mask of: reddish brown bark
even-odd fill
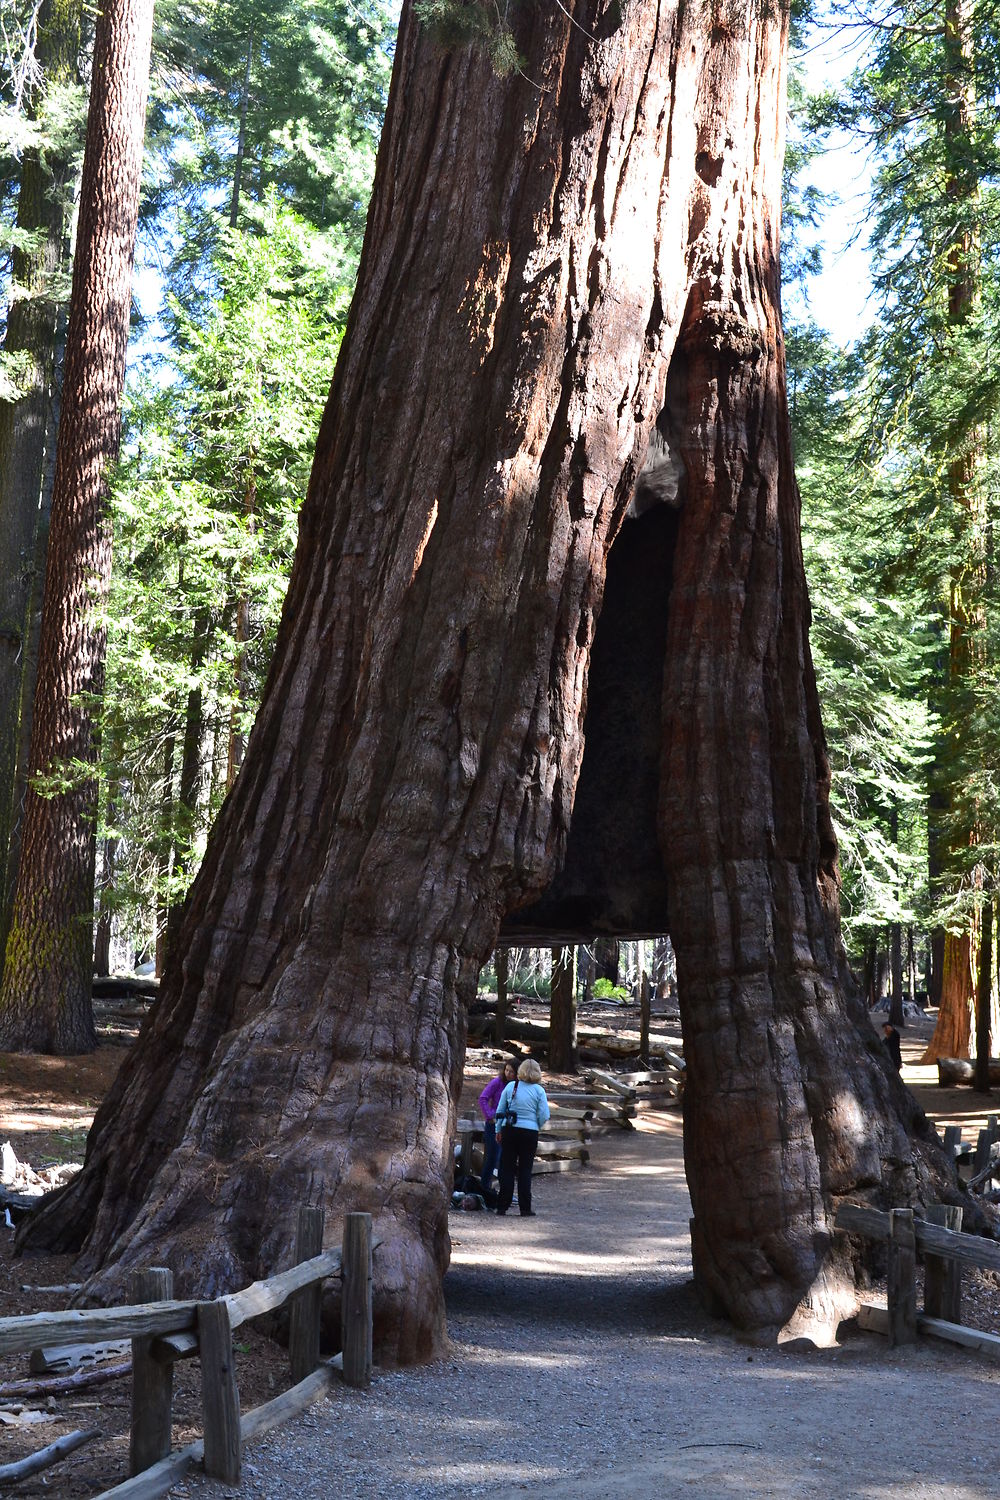
[[[978,220],[980,192],[973,141],[976,131],[976,113],[973,20],[966,0],[944,0],[944,34],[946,59],[944,130],[945,193],[954,213],[954,238],[946,256],[949,323],[958,328],[967,321],[982,295]],[[988,542],[987,487],[976,478],[983,462],[983,435],[975,429],[952,438],[954,456],[948,466],[948,491],[957,510],[956,531],[965,550],[965,561],[953,568],[950,584],[948,708],[959,736],[969,710],[969,685],[982,652],[985,621],[984,596]],[[963,931],[945,933],[939,1011],[935,1031],[920,1061],[930,1063],[943,1056],[968,1057],[976,995],[977,922],[971,913]],[[968,867],[968,850],[979,843],[978,813],[954,784],[947,785],[942,801],[952,814],[945,845],[946,873],[956,883]]]
[[[72,150],[42,152],[33,146],[24,151],[20,169],[16,226],[28,239],[13,249],[11,260],[12,291],[4,342],[5,354],[21,357],[23,363],[15,399],[0,400],[0,873],[0,965],[14,893],[7,877],[9,848],[18,822],[26,767],[21,757],[21,701],[33,691],[32,607],[41,597],[41,578],[36,574],[38,545],[44,565],[44,534],[39,537],[40,511],[46,476],[51,479],[60,302],[53,283],[68,263],[73,180],[76,173]],[[47,0],[39,7],[36,58],[46,86],[66,86],[77,80],[82,10],[80,3],[54,4]]]
[[[806,636],[807,612],[785,410],[776,267],[783,28],[777,11],[754,7],[722,25],[714,10],[594,4],[516,7],[521,73],[499,81],[479,57],[440,51],[404,13],[359,285],[322,430],[274,665],[242,771],[216,826],[157,1009],[98,1117],[80,1178],[40,1213],[21,1243],[81,1247],[91,1295],[107,1295],[129,1268],[168,1253],[182,1295],[241,1283],[287,1255],[298,1203],[324,1201],[334,1241],[339,1211],[369,1208],[377,1218],[376,1339],[382,1360],[427,1357],[442,1346],[450,1135],[464,1052],[464,1009],[505,914],[541,899],[566,857],[581,757],[589,655],[611,549],[663,403],[687,472],[683,495],[623,528],[625,554],[648,529],[668,605],[651,702],[663,721],[655,891],[667,880],[690,1065],[686,1124],[700,1287],[741,1324],[772,1335],[825,1280],[842,1292],[830,1259],[832,1210],[838,1193],[916,1187],[902,1091],[888,1076],[860,1009],[842,993],[826,766]]]
[[[19,875],[0,997],[0,1048],[75,1053],[96,1045],[90,1002],[97,781],[84,769],[95,762],[89,705],[103,690],[104,634],[98,615],[110,574],[110,537],[104,512],[108,467],[118,450],[152,22],[152,0],[109,0],[98,15],[56,459],[29,764],[31,778],[70,775],[70,789],[42,796],[35,782],[26,795]]]

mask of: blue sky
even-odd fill
[[[823,268],[820,274],[810,278],[806,292],[809,308],[816,323],[828,330],[841,345],[853,344],[872,321],[871,282],[865,223],[872,174],[864,150],[844,133],[833,136],[822,154],[817,157],[810,174],[813,183],[832,198],[816,236],[822,252]],[[806,86],[812,91],[844,82],[861,59],[864,44],[858,32],[821,21],[811,29],[803,59]],[[785,302],[795,295],[791,288]]]

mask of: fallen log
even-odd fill
[[[132,1363],[130,1359],[111,1365],[103,1365],[97,1368],[76,1370],[73,1374],[38,1380],[18,1380],[0,1384],[0,1397],[7,1398],[66,1394],[108,1382],[131,1373]]]
[[[15,1462],[0,1466],[0,1485],[11,1484],[34,1475],[58,1462],[84,1444],[101,1435],[100,1429],[74,1430],[34,1454]]]
[[[113,1360],[119,1360],[130,1354],[130,1340],[118,1340],[109,1342],[52,1346],[32,1350],[29,1359],[29,1371],[33,1374],[66,1374],[86,1366],[90,1367]]]
[[[972,1083],[974,1078],[974,1063],[967,1059],[941,1057],[937,1059],[938,1077],[939,1086],[945,1087]],[[991,1086],[1000,1084],[1000,1059],[991,1058],[989,1065],[989,1081]]]
[[[159,981],[151,977],[118,975],[120,976],[95,976],[92,981],[92,998],[96,1000],[125,1000],[137,998],[154,1001],[159,995]]]
[[[21,1292],[26,1294],[71,1295],[81,1290],[83,1283],[78,1282],[64,1284],[42,1285],[22,1284],[20,1288]]]

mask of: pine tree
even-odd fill
[[[58,436],[31,745],[21,862],[0,996],[0,1046],[7,1050],[82,1051],[95,1045],[91,1003],[93,893],[96,821],[96,761],[90,704],[102,696],[104,671],[104,632],[94,613],[102,606],[110,571],[110,540],[105,509],[108,467],[117,456],[140,176],[152,19],[152,0],[110,0],[98,18],[67,341],[65,375]]]
[[[993,96],[998,52],[994,9],[947,1],[937,17],[908,4],[895,8],[877,39],[871,64],[858,81],[859,118],[865,122],[879,159],[872,241],[883,302],[878,331],[871,341],[868,397],[882,453],[895,470],[901,527],[921,536],[910,580],[926,579],[924,598],[941,613],[947,646],[933,697],[942,725],[931,771],[929,813],[931,870],[945,926],[940,1023],[927,1055],[967,1053],[974,982],[974,925],[980,820],[967,772],[970,693],[985,623],[989,441],[998,390],[990,368],[989,288],[997,265],[991,235],[997,147],[980,102]]]

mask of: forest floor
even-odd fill
[[[382,1500],[448,1500],[487,1494],[502,1500],[543,1487],[548,1500],[643,1499],[697,1491],[701,1500],[790,1496],[975,1500],[1000,1494],[989,1413],[1000,1387],[1000,1369],[968,1354],[927,1343],[903,1351],[845,1324],[837,1349],[750,1349],[702,1312],[692,1292],[680,1118],[676,1110],[642,1115],[636,1131],[597,1137],[585,1171],[538,1178],[534,1188],[535,1218],[452,1213],[452,1264],[446,1280],[451,1349],[449,1358],[429,1368],[376,1374],[367,1394],[337,1387],[304,1416],[248,1448],[242,1483],[234,1488],[191,1476],[170,1493],[205,1500],[322,1500],[374,1492]],[[34,1166],[75,1158],[94,1107],[124,1056],[127,1028],[88,1059],[0,1058],[0,1138]],[[22,1456],[76,1427],[99,1426],[105,1435],[56,1467],[16,1488],[17,1495],[91,1496],[126,1476],[131,1381],[125,1377],[74,1395],[24,1402],[46,1419],[23,1429],[0,1425],[0,1464]],[[61,1308],[67,1299],[36,1288],[65,1283],[72,1273],[69,1258],[12,1261],[9,1234],[0,1229],[0,1314]],[[904,1075],[939,1128],[959,1122],[968,1141],[985,1121],[981,1100],[968,1089],[940,1090],[916,1063],[925,1037],[904,1033]],[[250,1409],[287,1383],[285,1352],[251,1330],[240,1329],[237,1362],[242,1404]],[[174,1446],[192,1440],[201,1425],[197,1361],[176,1367]],[[991,1277],[967,1276],[963,1319],[1000,1332],[1000,1292]],[[0,1382],[26,1377],[27,1359],[0,1358]],[[474,1098],[490,1069],[470,1060],[465,1097]]]

